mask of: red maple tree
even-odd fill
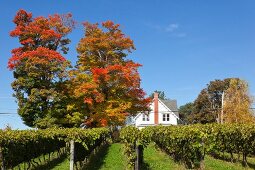
[[[65,46],[71,42],[66,36],[73,28],[75,23],[73,22],[71,14],[61,15],[55,14],[48,17],[42,17],[42,16],[33,18],[32,13],[29,13],[24,10],[19,10],[16,15],[13,21],[16,26],[15,29],[10,32],[10,37],[17,37],[20,43],[20,47],[16,48],[11,51],[12,55],[8,62],[8,68],[14,72],[14,77],[15,79],[12,84],[19,107],[18,112],[24,121],[29,126],[46,127],[51,124],[57,123],[58,118],[61,117],[59,112],[62,111],[65,106],[61,106],[60,102],[64,97],[62,90],[65,78],[65,73],[70,64],[61,53],[67,53],[68,47]]]

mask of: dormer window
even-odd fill
[[[170,114],[168,112],[167,114],[163,114],[163,121],[170,121]]]
[[[149,114],[147,113],[148,114],[143,113],[142,120],[145,121],[149,121]]]

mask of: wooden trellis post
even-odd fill
[[[74,147],[75,143],[74,145],[74,140],[71,140],[70,143],[70,170],[74,170],[74,153],[75,155],[74,151]]]
[[[141,167],[143,160],[143,146],[142,145],[138,145],[137,147],[136,145],[136,153],[137,157],[135,163],[135,168],[133,169],[137,170],[140,170],[141,168]]]

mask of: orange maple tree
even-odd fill
[[[82,98],[86,106],[84,112],[87,112],[88,118],[85,122],[87,126],[97,127],[98,126],[114,126],[123,124],[127,115],[135,114],[139,111],[147,110],[150,99],[145,97],[145,93],[140,86],[140,77],[138,71],[138,69],[141,65],[130,60],[126,59],[127,55],[135,49],[133,41],[128,37],[119,29],[119,25],[115,24],[111,21],[102,22],[101,28],[98,24],[84,23],[85,31],[85,36],[80,41],[77,48],[78,53],[79,53],[77,65],[77,70],[73,71],[73,78],[70,80],[73,82],[74,94],[78,98]]]

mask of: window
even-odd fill
[[[142,120],[145,121],[149,121],[149,113],[145,114],[144,112],[143,115]]]
[[[170,114],[169,113],[167,114],[163,114],[163,121],[170,121]]]

